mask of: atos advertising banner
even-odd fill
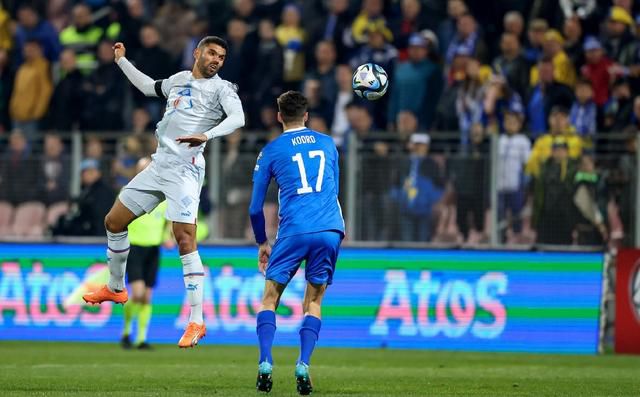
[[[601,254],[591,254],[365,249],[344,248],[341,252],[334,280],[323,303],[323,324],[319,344],[323,346],[411,348],[487,351],[597,353],[603,258]],[[105,279],[104,247],[93,245],[0,245],[0,340],[118,341],[121,333],[122,306],[109,304],[92,307],[81,303],[82,292]],[[256,247],[200,247],[200,253],[206,268],[205,301],[204,310],[208,336],[203,343],[255,344],[255,313],[259,307],[264,281],[256,266]],[[188,311],[179,259],[176,251],[163,251],[159,283],[153,298],[153,315],[149,336],[150,343],[176,343],[186,322]],[[287,288],[278,311],[276,345],[298,345],[298,327],[303,317],[301,306],[305,285],[304,274],[301,270]]]
[[[631,353],[640,354],[640,250],[627,249],[620,251],[617,257],[616,270],[616,306],[615,341],[615,351],[618,353]]]

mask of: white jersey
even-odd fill
[[[523,169],[530,156],[531,148],[530,140],[522,134],[509,135],[505,133],[500,136],[499,141],[499,158],[500,164],[497,184],[499,191],[505,191],[509,192],[518,191],[521,186]]]
[[[184,160],[198,165],[205,164],[202,155],[205,144],[191,148],[188,144],[175,142],[177,137],[205,133],[218,125],[229,113],[242,112],[242,106],[234,85],[216,75],[208,79],[195,79],[190,71],[182,71],[160,82],[156,82],[156,92],[160,94],[158,87],[167,101],[163,117],[156,127],[156,135],[158,139],[157,153],[160,155],[167,154],[178,156]]]

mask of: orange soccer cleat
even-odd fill
[[[199,340],[203,338],[206,334],[206,328],[204,324],[200,325],[194,322],[190,322],[187,327],[183,335],[179,341],[177,345],[181,348],[186,348],[193,347],[198,344]]]
[[[106,301],[123,304],[127,302],[128,298],[128,293],[126,289],[119,292],[113,292],[106,286],[108,285],[103,285],[102,287],[96,290],[87,293],[83,295],[83,300],[88,303],[95,304],[99,304]]]

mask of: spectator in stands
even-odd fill
[[[575,132],[570,124],[569,118],[568,109],[562,106],[558,105],[553,107],[550,113],[549,120],[550,129],[548,134],[543,135],[535,141],[526,169],[528,174],[537,177],[543,164],[547,161],[552,154],[553,143],[558,138],[562,138],[562,140],[567,147],[569,157],[576,160],[581,154],[583,146],[582,140]]]
[[[408,59],[408,43],[409,39],[412,34],[420,32],[428,27],[425,15],[423,12],[421,2],[418,0],[402,0],[400,3],[401,14],[399,18],[390,25],[394,39],[393,45],[399,50],[399,59],[403,61]]]
[[[490,172],[489,167],[489,148],[482,125],[480,122],[472,124],[469,145],[466,152],[449,158],[447,162],[447,169],[448,179],[452,181],[456,196],[457,210],[456,220],[458,228],[467,243],[474,244],[486,239],[484,235],[485,213],[488,206],[489,193],[488,189]]]
[[[536,65],[542,57],[542,49],[545,33],[548,29],[548,24],[546,20],[542,19],[534,19],[529,24],[527,35],[529,43],[524,52],[525,59],[529,62],[530,65]]]
[[[305,30],[301,25],[301,12],[299,7],[292,3],[284,7],[282,14],[282,23],[276,28],[275,35],[278,42],[283,49],[284,60],[283,67],[283,73],[284,89],[298,89],[304,77],[305,69],[305,47],[307,38],[307,34]]]
[[[488,50],[486,45],[481,37],[475,18],[470,14],[462,14],[457,21],[457,34],[447,49],[446,58],[447,63],[451,63],[455,55],[456,51],[459,47],[463,47],[467,49],[473,57],[477,58],[483,63],[487,63],[488,59]]]
[[[142,158],[143,152],[141,141],[137,136],[128,136],[121,139],[118,146],[116,157],[113,162],[112,173],[114,181],[114,187],[115,191],[119,191],[136,175],[137,171],[136,166],[139,160]]]
[[[179,1],[168,1],[161,5],[157,10],[151,22],[158,30],[160,37],[160,46],[171,55],[175,68],[177,64],[183,49],[188,40],[189,34],[193,25],[197,19],[197,15],[193,8],[188,6],[185,2]],[[224,32],[224,27],[218,32]]]
[[[573,64],[578,70],[584,63],[584,55],[582,35],[582,28],[578,19],[576,18],[572,18],[570,19],[566,19],[563,26],[563,32],[565,39],[564,50]]]
[[[510,88],[517,92],[521,98],[525,98],[529,88],[529,65],[521,52],[520,43],[517,36],[511,33],[504,33],[501,38],[500,46],[501,50],[501,55],[494,60],[492,65],[494,73],[504,76]]]
[[[533,217],[532,222],[537,233],[537,242],[541,244],[549,244],[568,245],[572,244],[572,234],[575,224],[575,207],[573,200],[575,189],[574,181],[578,166],[578,160],[569,156],[568,144],[564,138],[558,137],[553,139],[551,157],[542,164],[540,173],[535,179]]]
[[[323,119],[328,126],[333,120],[333,109],[332,102],[327,101],[322,95],[322,88],[320,80],[314,79],[307,79],[304,84],[303,93],[308,101],[308,110],[309,114],[312,114]]]
[[[61,78],[56,85],[52,96],[47,118],[47,124],[49,128],[61,131],[71,131],[79,128],[82,120],[84,105],[86,99],[84,89],[84,77],[77,67],[75,52],[71,49],[66,49],[61,53],[60,60]]]
[[[591,36],[585,38],[583,47],[586,60],[586,64],[582,66],[581,71],[582,76],[591,81],[593,92],[594,101],[598,107],[602,107],[609,99],[609,85],[612,78],[611,70],[614,64],[605,54],[601,44],[595,37]]]
[[[350,60],[350,65],[354,70],[359,66],[366,63],[374,63],[380,65],[388,74],[393,75],[393,64],[398,56],[398,50],[390,43],[393,39],[392,33],[385,24],[384,20],[379,19],[369,23],[365,30],[367,37],[367,43],[360,48]]]
[[[530,91],[528,99],[527,115],[529,120],[529,128],[531,135],[534,139],[547,131],[547,121],[552,107],[557,105],[569,108],[573,102],[573,94],[570,87],[554,80],[554,66],[549,58],[544,58],[538,63],[539,77],[539,81]]]
[[[445,55],[451,43],[455,38],[457,31],[457,21],[460,16],[468,13],[468,8],[463,0],[447,0],[447,18],[438,24],[437,34],[439,45],[443,55]]]
[[[93,159],[85,159],[80,163],[82,190],[78,198],[76,198],[72,204],[71,209],[65,217],[61,217],[58,223],[53,230],[53,235],[90,236],[100,236],[105,233],[104,222],[105,217],[112,205],[115,195],[113,191],[103,179],[99,162]]]
[[[0,201],[7,201],[14,205],[38,199],[39,186],[38,183],[39,178],[38,173],[39,169],[38,164],[38,159],[30,155],[29,144],[25,135],[19,130],[14,130],[9,137],[9,144],[7,150],[0,160]]]
[[[553,76],[554,80],[562,84],[572,87],[575,85],[576,75],[575,67],[574,66],[564,50],[564,40],[560,33],[557,30],[551,29],[544,34],[543,49],[543,55],[552,60],[553,66]],[[538,84],[539,76],[539,72],[537,67],[532,67],[530,79],[532,85]]]
[[[15,54],[16,58],[15,63],[17,65],[22,64],[24,47],[28,41],[37,41],[43,49],[44,55],[50,63],[57,61],[61,51],[61,47],[56,30],[48,21],[40,17],[35,7],[28,3],[23,5],[18,9],[17,18],[18,22],[15,33]]]
[[[140,36],[140,31],[145,23],[145,9],[144,0],[129,0],[125,2],[117,2],[113,5],[117,10],[121,27],[118,41],[126,43],[127,52],[132,60],[141,47]],[[190,54],[192,59],[194,57]]]
[[[431,127],[443,84],[441,68],[428,59],[429,49],[429,43],[421,34],[413,34],[409,41],[409,61],[400,62],[395,69],[390,88],[387,121],[396,120],[398,112],[406,110],[414,112],[419,118],[419,128],[426,131]]]
[[[260,21],[258,30],[259,40],[256,58],[257,59],[253,76],[251,76],[251,85],[253,92],[253,96],[249,107],[256,110],[249,112],[252,125],[259,125],[259,121],[256,116],[261,108],[266,105],[272,106],[275,102],[275,98],[281,93],[283,85],[283,50],[279,45],[275,38],[275,29],[273,23],[268,18]]]
[[[574,19],[578,21],[590,34],[594,29],[597,30],[598,21],[597,18],[597,0],[560,0],[559,4],[564,15],[564,20]]]
[[[40,44],[35,40],[30,40],[25,43],[23,53],[25,61],[17,70],[10,102],[10,116],[15,127],[22,130],[29,140],[33,139],[35,134],[38,130],[40,120],[46,115],[51,95],[53,90],[48,61],[44,58]]]
[[[349,128],[349,122],[347,116],[347,106],[354,98],[352,87],[352,69],[347,65],[337,65],[335,77],[337,84],[338,90],[335,101],[335,105],[333,111],[333,121],[331,127],[331,134],[337,147],[340,149],[344,143],[345,135]]]
[[[624,152],[618,158],[615,167],[607,178],[610,185],[612,197],[619,209],[620,218],[623,225],[624,237],[624,244],[631,247],[634,243],[634,231],[633,223],[637,212],[637,205],[634,191],[638,173],[636,154],[637,148],[636,129],[633,127],[626,131],[625,148]],[[636,102],[640,101],[637,97]]]
[[[83,3],[77,3],[72,10],[72,24],[60,32],[60,43],[66,48],[70,48],[76,51],[78,67],[83,73],[87,74],[96,67],[96,50],[101,39],[104,33],[103,29],[93,23],[91,13],[89,6]]]
[[[306,79],[316,79],[320,81],[321,87],[322,98],[329,103],[335,102],[338,91],[338,84],[336,80],[336,48],[332,41],[319,41],[315,48],[315,66],[313,70],[307,74]]]
[[[511,34],[515,36],[518,42],[524,39],[523,34],[525,25],[523,15],[518,11],[514,10],[506,13],[503,18],[503,26],[505,34]]]
[[[391,186],[394,169],[394,160],[391,155],[391,146],[386,142],[380,140],[364,139],[359,148],[361,155],[361,168],[363,175],[361,189],[362,194],[359,215],[361,228],[360,239],[368,241],[387,241],[392,238],[390,220],[394,220],[393,212],[387,211],[390,207],[389,196],[389,186]]]
[[[40,179],[38,185],[41,190],[39,196],[45,205],[49,206],[56,203],[68,201],[70,191],[69,191],[71,175],[70,162],[69,156],[65,154],[64,145],[60,136],[55,134],[47,134],[44,138],[44,154],[40,164],[40,169],[39,173]]]
[[[251,77],[253,65],[255,64],[255,42],[253,36],[249,35],[248,26],[242,19],[231,19],[227,25],[227,39],[228,47],[225,60],[226,67],[220,73],[220,77],[238,85],[238,92],[241,97],[246,97],[246,93],[251,90],[248,79]]]
[[[176,72],[177,68],[172,56],[166,51],[160,47],[160,35],[157,28],[152,25],[144,25],[140,32],[140,39],[142,46],[138,51],[132,61],[140,71],[153,78],[158,79],[167,78]],[[153,123],[158,122],[161,118],[164,110],[165,100],[161,98],[153,97],[147,97],[138,90],[133,90],[133,96],[136,107],[145,107],[150,115]],[[113,64],[113,51],[111,51],[111,64]],[[105,64],[101,59],[100,65],[103,69]],[[113,68],[109,68],[120,72],[117,67]],[[117,75],[121,78],[121,72]]]
[[[349,8],[349,0],[329,0],[323,4],[327,7],[326,12],[319,16],[314,15],[313,19],[311,22],[309,48],[317,48],[312,46],[316,46],[320,41],[331,42],[334,44],[336,52],[336,59],[338,63],[344,63],[348,61],[349,50],[348,45],[351,40],[351,25],[352,17]],[[309,53],[306,58],[311,58]]]
[[[522,223],[521,214],[525,201],[525,190],[524,167],[530,157],[531,145],[529,138],[521,132],[524,120],[524,111],[523,106],[514,105],[505,110],[504,123],[505,134],[501,134],[498,143],[498,155],[499,163],[497,184],[498,194],[498,215],[500,224],[510,218],[506,231],[509,231],[509,226],[515,237],[522,232]]]
[[[383,13],[384,4],[383,0],[363,0],[361,10],[357,17],[354,20],[352,24],[352,38],[357,46],[366,44],[368,41],[368,28],[371,23],[386,23]]]
[[[400,240],[405,241],[426,242],[430,241],[433,226],[432,211],[433,207],[443,195],[444,181],[443,173],[437,164],[429,155],[430,136],[425,133],[416,133],[411,136],[409,146],[410,156],[399,165],[398,175],[392,195],[400,209]]]
[[[413,112],[409,111],[402,111],[398,113],[396,121],[396,132],[401,143],[404,145],[408,144],[410,139],[411,135],[418,132],[418,118]]]
[[[596,133],[597,125],[597,107],[594,101],[594,95],[592,83],[585,79],[579,79],[576,85],[575,92],[576,101],[573,104],[570,111],[570,120],[571,124],[575,129],[578,135],[584,138],[592,139]]]
[[[0,49],[0,136],[11,129],[11,122],[9,108],[10,110],[10,101],[14,83],[15,75],[7,49]]]
[[[120,131],[124,126],[122,109],[124,108],[125,94],[125,81],[119,68],[113,61],[113,43],[105,40],[100,43],[98,50],[99,65],[88,77],[85,87],[86,93],[85,124],[87,129],[98,131]]]
[[[634,48],[634,38],[631,29],[633,25],[633,20],[630,14],[624,8],[617,6],[613,6],[609,11],[605,26],[604,33],[602,37],[602,41],[606,52],[613,61],[623,65],[629,65],[634,56],[633,52]]]
[[[0,6],[0,49],[7,51],[12,49],[14,44],[14,34],[15,26],[10,14],[3,6]]]
[[[96,136],[90,136],[86,138],[84,150],[84,154],[85,158],[89,159],[96,160],[100,166],[100,170],[105,180],[109,180],[110,178],[111,167],[112,168],[110,159],[107,159],[104,153],[104,145],[100,137]]]
[[[496,133],[504,130],[503,122],[505,109],[516,106],[522,107],[522,100],[518,93],[512,90],[503,76],[493,76],[489,81],[484,95],[483,108],[483,124],[487,132],[492,133]]]
[[[631,90],[628,78],[618,78],[613,84],[610,100],[604,105],[604,130],[615,132],[622,131],[626,126],[630,124],[633,111],[633,101],[631,95]]]
[[[601,177],[596,170],[593,157],[585,154],[580,159],[579,167],[575,177],[575,193],[573,198],[576,208],[575,240],[578,245],[597,246],[602,246],[604,242],[608,239],[608,233],[606,225],[606,196],[603,191],[604,185]]]
[[[462,148],[463,153],[468,146],[470,139],[471,128],[473,124],[482,122],[483,114],[483,102],[485,91],[484,81],[481,75],[481,66],[477,59],[472,58],[467,61],[465,74],[457,92],[457,96],[455,104],[455,108],[458,118],[458,127],[460,131],[460,141]]]

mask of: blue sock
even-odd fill
[[[300,336],[300,356],[297,362],[309,365],[311,356],[315,347],[315,345],[318,339],[321,326],[321,320],[318,318],[307,314],[304,318],[301,328],[299,332]]]
[[[258,313],[257,318],[257,326],[256,328],[259,341],[260,353],[259,363],[266,361],[272,364],[273,362],[271,351],[272,346],[276,329],[276,319],[274,311],[266,310]]]

